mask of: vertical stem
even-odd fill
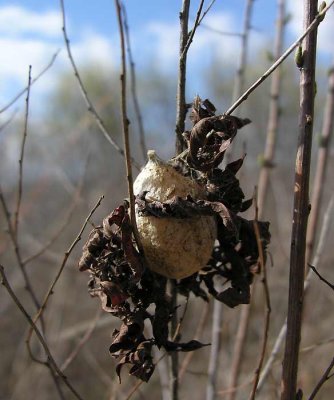
[[[315,237],[317,230],[320,210],[322,201],[324,185],[328,155],[330,147],[330,142],[334,126],[334,63],[329,73],[328,93],[324,113],[323,124],[319,147],[317,163],[315,176],[313,182],[312,209],[311,207],[310,219],[307,234],[306,263],[309,263],[312,257]]]
[[[251,27],[251,18],[254,0],[247,0],[245,9],[243,26],[243,30],[241,36],[241,50],[240,57],[238,63],[237,72],[234,85],[233,92],[233,103],[240,97],[242,93],[244,88],[245,74],[245,70],[247,62],[247,58],[248,42],[249,34]]]
[[[26,100],[26,105],[24,125],[23,135],[22,139],[20,155],[19,162],[19,175],[18,186],[17,201],[14,219],[14,233],[17,241],[18,235],[19,216],[22,197],[23,175],[23,163],[25,146],[27,135],[28,124],[29,108],[30,91],[31,85],[31,64],[29,67],[28,80]]]
[[[179,381],[178,376],[178,351],[173,351],[170,356],[170,386],[171,400],[178,400]],[[179,339],[175,335],[177,331],[178,324],[177,307],[177,291],[176,284],[175,280],[170,279],[169,282],[170,286],[171,302],[171,308],[173,312],[171,323],[171,330],[170,335],[173,341]]]
[[[268,119],[266,140],[263,163],[261,167],[258,184],[258,197],[259,217],[260,221],[263,217],[270,174],[270,171],[274,161],[277,134],[278,130],[280,108],[279,99],[281,84],[281,68],[277,68],[273,73],[271,82],[270,95],[269,112]],[[274,56],[276,60],[280,55],[282,53],[285,21],[285,0],[278,0],[277,5],[278,9],[277,26],[274,49]]]
[[[247,333],[250,313],[250,305],[241,305],[241,308],[239,320],[234,346],[231,365],[230,383],[229,384],[231,388],[236,387],[238,382],[240,371],[241,360]],[[234,85],[233,96],[233,102],[237,100],[241,95],[244,88],[245,72],[247,61],[248,40],[251,27],[251,18],[254,0],[247,0],[245,8],[241,47],[241,51],[237,73]],[[237,394],[237,390],[233,390],[227,396],[228,400],[234,400]],[[228,153],[228,159],[231,159],[232,155],[232,149]]]
[[[312,140],[314,109],[315,82],[316,48],[317,30],[313,30],[303,41],[303,51],[304,61],[300,79],[300,100],[299,133],[295,172],[295,185],[290,262],[289,291],[287,322],[287,336],[283,363],[281,400],[290,400],[295,398],[297,386],[298,360],[302,321],[303,295],[307,223],[309,211],[309,182]],[[304,0],[304,29],[309,26],[317,15],[317,0]]]
[[[188,32],[188,26],[189,14],[190,0],[183,0],[182,9],[179,16],[180,20],[180,37],[179,60],[178,82],[177,87],[177,100],[176,123],[176,155],[181,153],[184,149],[184,141],[182,135],[185,129],[185,121],[187,109],[186,104],[185,96],[186,80],[186,73],[187,51],[184,51],[186,47],[188,40],[189,33]]]
[[[130,205],[130,216],[133,232],[136,242],[141,254],[143,254],[143,252],[138,232],[135,215],[135,202],[133,188],[132,163],[131,156],[129,136],[129,120],[127,116],[127,109],[126,88],[127,84],[126,67],[126,62],[125,41],[123,25],[122,12],[121,6],[119,0],[115,0],[116,9],[118,18],[118,22],[120,35],[121,61],[122,69],[120,78],[121,82],[121,99],[122,121],[124,148],[126,166],[127,178],[129,199]]]
[[[217,375],[219,364],[219,358],[221,343],[221,337],[222,315],[222,303],[216,300],[214,302],[213,315],[211,345],[210,352],[210,356],[208,370],[208,378],[206,392],[206,400],[214,400],[216,397],[216,389]]]

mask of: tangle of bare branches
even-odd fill
[[[105,124],[90,99],[86,90],[73,57],[70,45],[70,41],[67,33],[64,0],[60,0],[60,5],[63,25],[62,29],[65,43],[67,51],[68,57],[72,66],[73,71],[79,86],[81,94],[86,104],[88,111],[90,112],[97,124],[97,125],[109,144],[111,144],[114,148],[121,156],[125,157],[125,152],[117,143],[112,137]],[[133,164],[139,171],[140,167],[136,160],[132,159]]]
[[[256,82],[252,84],[234,104],[224,113],[229,116],[235,109],[239,107],[260,84],[270,76],[273,71],[277,69],[280,64],[298,47],[302,40],[308,36],[312,31],[314,31],[323,20],[326,13],[334,4],[334,0],[332,0],[329,4],[318,13],[312,22],[298,39],[293,43],[290,46],[282,55],[279,59],[276,60],[272,65]]]

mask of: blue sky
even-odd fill
[[[70,69],[63,42],[61,27],[59,0],[18,0],[10,1],[0,0],[0,107],[6,104],[17,91],[24,86],[27,80],[28,64],[32,65],[34,76],[45,66],[58,48],[62,49],[55,65],[41,81],[36,84],[34,89],[40,94],[45,94],[52,89],[61,71]],[[178,45],[178,15],[182,0],[125,0],[127,11],[133,52],[137,68],[142,68],[151,63],[165,72],[171,74],[176,73]],[[68,29],[73,52],[79,68],[85,65],[94,63],[111,70],[119,64],[119,48],[118,29],[113,0],[84,1],[80,0],[65,0]],[[224,37],[200,26],[189,54],[189,78],[203,70],[206,60],[214,57],[223,65],[235,65],[240,49],[240,42],[238,38]],[[250,39],[253,55],[259,49],[265,47],[270,49],[274,35],[276,12],[276,0],[255,0],[252,22],[253,30]],[[203,22],[216,29],[227,31],[240,32],[242,27],[245,0],[217,0]],[[320,28],[319,42],[320,60],[328,64],[334,52],[334,13],[332,10]],[[288,26],[285,48],[294,40],[301,31],[302,0],[287,0],[288,8],[293,17]],[[192,0],[191,17],[194,18],[199,1]],[[207,0],[206,5],[211,2]]]

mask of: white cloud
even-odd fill
[[[326,54],[334,55],[334,12],[332,7],[328,12],[323,22],[319,25],[318,32],[318,48],[319,52]],[[303,31],[303,7],[302,3],[295,0],[288,0],[288,12],[291,14],[292,18],[291,22],[288,24],[288,28],[293,34],[297,38]]]
[[[51,11],[40,13],[28,10],[18,6],[6,6],[0,8],[0,33],[7,35],[19,35],[27,33],[34,33],[41,34],[45,36],[56,37],[60,35],[61,17],[59,12]]]
[[[28,66],[32,65],[32,77],[36,76],[49,62],[59,47],[63,49],[52,68],[35,85],[33,91],[35,97],[45,94],[53,89],[60,71],[70,70],[70,64],[66,53],[61,29],[62,23],[59,13],[55,11],[41,12],[41,13],[30,11],[23,7],[0,7],[0,108],[8,103],[17,92],[26,86],[28,77]],[[71,48],[76,62],[79,68],[83,65],[92,64],[111,67],[114,55],[110,40],[103,36],[90,31],[85,31],[76,36],[76,40],[71,40]]]
[[[240,38],[236,36],[223,35],[218,32],[230,32],[235,33],[235,26],[238,26],[231,15],[227,13],[214,13],[216,14],[207,15],[204,21],[205,26],[198,27],[193,41],[189,50],[189,63],[195,63],[204,64],[206,58],[210,58],[214,55],[218,61],[223,63],[223,65],[230,64],[235,64],[240,51]],[[146,42],[149,43],[149,50],[155,55],[155,59],[159,66],[168,69],[172,66],[176,66],[178,61],[179,37],[179,24],[172,25],[167,23],[154,22],[146,26]],[[265,37],[255,32],[252,32],[250,38],[253,54],[265,43]]]

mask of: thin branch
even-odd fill
[[[129,137],[129,120],[127,114],[127,108],[126,87],[127,83],[126,66],[126,59],[125,42],[123,25],[122,10],[119,0],[115,0],[115,4],[117,13],[120,38],[121,56],[121,64],[122,66],[120,79],[121,81],[121,107],[122,117],[123,139],[125,151],[125,156],[127,176],[128,191],[130,206],[130,218],[134,236],[139,250],[142,255],[144,255],[144,253],[137,227],[135,209],[135,200],[133,188],[133,182],[130,144]]]
[[[76,245],[81,239],[82,234],[91,217],[95,211],[99,206],[104,197],[105,196],[101,196],[93,208],[90,212],[81,228],[80,232],[72,243],[69,248],[65,253],[62,263],[59,269],[44,298],[43,302],[35,316],[34,315],[33,322],[36,323],[40,319],[47,305],[48,301],[50,297],[53,293],[54,288],[60,277],[68,259],[73,250]],[[30,343],[32,333],[32,329],[29,330],[27,337],[28,348]]]
[[[285,339],[286,335],[287,325],[287,321],[285,320],[275,341],[273,348],[269,357],[264,367],[259,381],[258,388],[258,393],[263,386],[263,385],[278,355],[280,349]],[[321,230],[320,235],[315,254],[312,261],[312,265],[319,265],[321,256],[325,245],[328,234],[331,218],[331,214],[334,204],[334,197],[333,195],[326,209],[323,220],[321,226]],[[313,274],[310,269],[304,282],[304,296],[307,291],[310,285],[311,279]]]
[[[244,350],[248,328],[251,309],[251,304],[247,305],[242,305],[241,308],[235,340],[231,365],[230,384],[231,387],[237,387],[241,366],[241,362]],[[237,71],[234,83],[233,94],[233,101],[235,101],[242,93],[244,87],[245,73],[247,62],[249,35],[251,28],[251,18],[254,2],[253,0],[247,0],[244,15],[244,19],[241,45],[240,58],[239,58]],[[231,160],[233,153],[233,149],[229,148],[227,153],[226,164]],[[228,395],[228,400],[234,400],[238,391],[233,391]],[[255,289],[256,281],[255,281],[251,289],[251,298],[253,298],[253,293]]]
[[[20,153],[19,164],[19,176],[17,192],[17,198],[16,209],[14,215],[14,225],[13,229],[15,234],[16,239],[18,238],[18,234],[19,216],[22,197],[23,175],[23,165],[25,145],[27,136],[28,123],[29,111],[29,101],[30,97],[31,79],[31,65],[29,66],[28,79],[27,91],[26,100],[26,106],[24,123],[24,127]]]
[[[179,400],[179,361],[178,352],[175,351],[170,354],[170,392],[171,400]],[[171,336],[177,340],[180,328],[180,324],[178,327],[177,304],[177,293],[176,282],[171,279],[169,281],[170,285],[171,307],[174,311],[172,316],[170,326],[171,324],[171,333],[170,331]]]
[[[205,325],[206,325],[209,314],[209,303],[205,303],[200,317],[194,337],[195,340],[199,340],[203,332]],[[181,383],[184,376],[187,371],[187,369],[194,355],[194,352],[189,352],[184,358],[180,367],[179,374],[179,379],[180,383]]]
[[[67,357],[61,366],[60,369],[64,372],[68,367],[74,360],[76,358],[83,347],[89,340],[91,337],[94,331],[101,316],[102,310],[101,308],[98,308],[97,312],[94,319],[91,321],[90,325],[80,340]]]
[[[53,244],[63,232],[68,225],[71,218],[76,208],[77,203],[81,196],[81,192],[84,184],[84,180],[86,171],[89,161],[89,157],[88,156],[85,166],[84,171],[81,178],[75,193],[73,197],[73,200],[67,211],[66,215],[62,218],[63,222],[58,231],[54,233],[52,237],[35,253],[29,256],[23,260],[23,264],[26,265],[34,260],[39,257],[47,251]]]
[[[176,155],[180,154],[184,149],[184,140],[182,135],[185,129],[185,123],[187,108],[185,97],[186,79],[186,72],[187,52],[184,52],[184,50],[188,40],[188,26],[189,16],[190,0],[183,0],[182,4],[182,8],[179,16],[180,20],[180,35],[179,58],[177,91],[176,120],[176,127],[175,131],[176,135]]]
[[[247,0],[245,9],[243,29],[241,40],[241,51],[237,69],[233,93],[233,103],[240,97],[244,89],[245,74],[245,70],[247,62],[248,44],[249,34],[251,27],[251,18],[254,2],[254,0]]]
[[[321,378],[316,386],[312,392],[308,400],[313,400],[316,396],[326,381],[330,379],[333,375],[334,374],[330,374],[330,373],[334,367],[334,357],[333,357],[328,367]]]
[[[272,75],[270,91],[270,97],[268,118],[266,138],[266,142],[264,152],[263,161],[261,165],[260,173],[258,183],[258,197],[259,217],[260,221],[263,218],[271,170],[274,163],[275,152],[280,116],[280,101],[281,79],[281,68],[277,68]],[[277,18],[274,51],[274,57],[277,59],[282,52],[284,35],[285,22],[286,18],[285,13],[285,0],[277,0],[278,15]]]
[[[55,61],[60,51],[60,49],[58,49],[54,55],[52,57],[50,61],[46,66],[36,77],[31,80],[30,86],[31,86],[37,81],[51,68]],[[24,93],[28,91],[28,86],[27,86],[18,93],[7,105],[0,109],[0,114],[2,113],[12,106]]]
[[[187,41],[183,49],[181,56],[182,59],[188,51],[192,42],[196,31],[199,25],[201,17],[201,14],[204,3],[205,0],[201,0],[200,4],[198,8],[194,25],[190,32],[189,31]]]
[[[18,111],[19,110],[15,109],[10,116],[5,122],[0,125],[0,133],[13,121]]]
[[[298,359],[301,334],[304,287],[305,259],[307,225],[309,210],[309,185],[313,128],[314,110],[315,84],[316,49],[317,29],[314,29],[305,39],[303,43],[304,57],[300,78],[300,102],[298,147],[296,159],[293,216],[291,240],[289,286],[286,341],[282,372],[282,385],[281,400],[291,400],[296,395],[298,367]],[[304,30],[313,24],[318,19],[317,0],[304,0]]]
[[[135,112],[137,119],[139,130],[140,144],[142,152],[143,159],[146,160],[147,156],[147,150],[143,120],[138,99],[137,92],[135,65],[131,49],[129,29],[127,19],[126,7],[122,4],[123,19],[125,36],[126,44],[128,55],[130,67],[131,89],[132,96],[134,107]]]
[[[317,275],[319,279],[323,282],[333,290],[334,290],[334,285],[332,284],[321,275],[313,265],[309,264],[308,263],[309,268]]]
[[[239,32],[235,32],[223,31],[219,29],[214,28],[208,25],[202,23],[201,22],[200,27],[218,34],[223,36],[227,36],[234,37],[242,38],[243,34]]]
[[[63,34],[68,56],[75,76],[78,83],[81,94],[86,104],[88,110],[96,121],[97,125],[109,144],[111,144],[118,153],[125,157],[125,152],[117,143],[112,137],[105,124],[90,99],[86,90],[73,57],[70,45],[70,41],[67,33],[65,11],[64,0],[60,0],[60,4],[62,17],[63,26],[62,28]],[[140,171],[140,166],[133,158],[132,160],[133,165]]]
[[[28,292],[37,310],[41,307],[38,299],[32,286],[29,276],[26,271],[25,266],[23,262],[19,245],[12,225],[11,220],[10,213],[0,185],[0,201],[2,205],[4,212],[7,225],[8,232],[12,243],[14,248],[14,252],[17,260],[18,265],[23,277],[25,285],[25,288]]]
[[[216,0],[212,0],[211,2],[203,13],[198,22],[198,26],[200,26],[200,25],[207,14],[210,10],[214,4]]]
[[[11,297],[18,308],[24,316],[35,333],[45,352],[47,356],[48,360],[52,366],[54,370],[59,376],[72,393],[77,399],[82,400],[82,398],[74,388],[67,378],[62,372],[55,361],[45,340],[44,339],[42,334],[26,310],[13,291],[7,279],[4,268],[1,264],[0,266],[1,284],[5,287]]]
[[[309,263],[311,259],[313,250],[315,237],[317,230],[324,189],[324,183],[326,176],[327,164],[330,148],[331,136],[332,138],[334,127],[334,62],[333,65],[329,72],[328,90],[326,102],[324,109],[323,123],[320,141],[315,176],[313,180],[313,191],[311,204],[312,204],[309,223],[308,225],[306,251],[306,263]]]
[[[259,261],[262,273],[262,281],[264,289],[265,299],[265,321],[264,326],[263,341],[258,365],[256,369],[255,374],[253,386],[249,399],[254,400],[255,398],[257,388],[261,371],[263,364],[267,345],[269,329],[270,321],[271,308],[270,295],[267,278],[267,274],[264,256],[261,238],[260,232],[258,224],[258,210],[257,201],[255,195],[255,205],[256,213],[254,223],[254,229],[258,248],[259,256]]]
[[[299,38],[289,47],[275,63],[273,63],[271,67],[252,85],[247,90],[225,113],[225,115],[229,115],[245,101],[248,97],[262,82],[268,78],[275,69],[294,51],[296,47],[298,47],[301,41],[317,28],[321,21],[323,20],[326,13],[334,4],[334,0],[332,0],[322,11],[317,14],[313,21]]]

